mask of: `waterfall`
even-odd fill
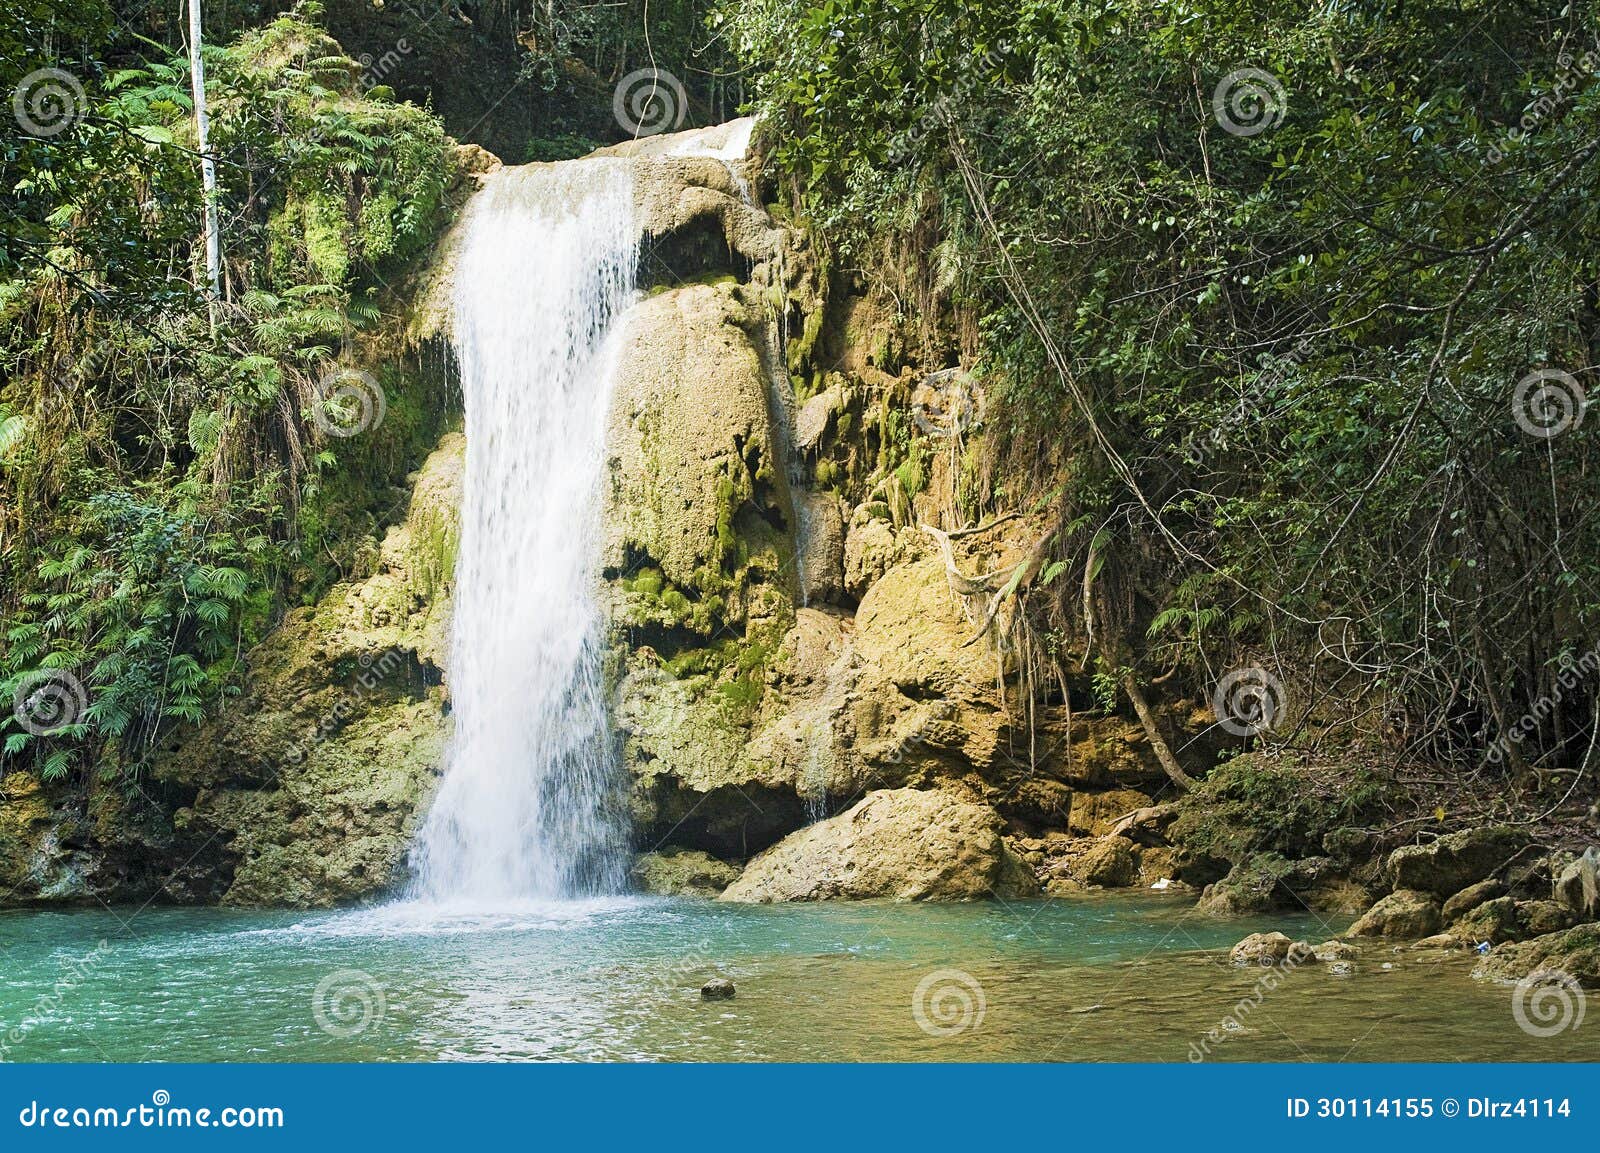
[[[413,897],[433,903],[487,905],[615,892],[626,882],[627,830],[602,681],[603,623],[596,603],[600,489],[605,426],[617,354],[619,318],[633,290],[638,239],[630,164],[622,159],[591,158],[559,164],[506,168],[492,175],[472,205],[454,282],[454,338],[465,403],[467,452],[450,664],[455,730],[443,781],[415,848]]]

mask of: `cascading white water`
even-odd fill
[[[465,401],[467,454],[450,666],[455,733],[443,782],[417,843],[415,898],[445,904],[486,905],[614,892],[625,883],[627,837],[601,680],[602,623],[596,602],[600,486],[605,426],[617,346],[617,321],[633,289],[638,240],[630,165],[622,159],[597,158],[503,170],[491,176],[472,206],[454,283],[454,339]]]

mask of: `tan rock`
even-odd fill
[[[1427,937],[1437,932],[1441,926],[1441,912],[1438,904],[1429,894],[1414,890],[1399,890],[1385,897],[1352,925],[1349,931],[1350,936],[1382,936],[1406,939]]]
[[[742,876],[722,894],[722,900],[764,903],[780,901],[887,897],[899,900],[969,900],[992,896],[1026,896],[1038,890],[1030,872],[1003,844],[998,816],[986,807],[963,802],[937,791],[900,789],[876,791],[842,814],[800,830],[751,860]]]

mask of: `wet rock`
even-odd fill
[[[1352,960],[1359,956],[1359,950],[1354,946],[1340,940],[1334,939],[1314,946],[1313,950],[1316,960],[1323,962],[1345,961]]]
[[[406,876],[406,855],[443,763],[451,726],[442,679],[448,648],[449,598],[457,538],[456,520],[465,449],[464,437],[449,433],[415,475],[406,521],[388,530],[368,577],[338,583],[313,607],[295,609],[249,656],[245,693],[192,732],[177,734],[157,755],[151,775],[163,784],[189,790],[194,800],[172,816],[181,861],[191,859],[181,880],[198,893],[208,884],[224,887],[223,904],[319,907],[359,901],[394,889]]]
[[[1328,964],[1327,971],[1330,975],[1342,977],[1353,975],[1356,970],[1355,965],[1348,961],[1336,961]]]
[[[736,991],[734,983],[730,980],[723,978],[712,978],[703,984],[700,991],[702,998],[708,1000],[725,1000],[734,998]]]
[[[1573,922],[1573,914],[1567,907],[1557,902],[1544,900],[1520,900],[1506,895],[1483,903],[1451,925],[1451,933],[1471,942],[1487,942],[1495,944],[1545,935],[1570,927]]]
[[[1572,927],[1576,919],[1571,909],[1560,902],[1545,900],[1530,900],[1517,903],[1517,919],[1522,935],[1526,937],[1542,936]]]
[[[1131,842],[1119,836],[1103,838],[1095,842],[1069,865],[1069,872],[1086,886],[1108,888],[1125,887],[1137,883],[1139,878],[1139,854]]]
[[[1476,942],[1498,943],[1515,939],[1518,935],[1518,922],[1515,898],[1505,896],[1482,902],[1469,912],[1452,923],[1451,931],[1454,935]]]
[[[1236,966],[1254,965],[1268,965],[1285,962],[1297,965],[1317,960],[1315,950],[1305,941],[1295,941],[1280,932],[1252,933],[1236,944],[1229,952],[1230,963]]]
[[[842,814],[796,832],[752,860],[741,877],[722,894],[722,900],[764,903],[795,900],[890,898],[902,900],[969,900],[992,896],[1023,896],[1038,892],[1031,870],[1007,848],[1000,834],[1001,819],[991,809],[933,790],[877,790]]]
[[[1216,916],[1242,916],[1265,912],[1278,907],[1284,896],[1279,887],[1280,880],[1291,864],[1275,854],[1263,854],[1234,866],[1226,876],[1206,887],[1197,906],[1199,911]]]
[[[886,515],[875,515],[872,506],[859,506],[852,512],[844,546],[844,580],[846,591],[858,600],[892,568],[921,559],[930,548],[930,539],[911,527],[896,528]]]
[[[810,605],[834,603],[842,597],[844,584],[844,527],[839,498],[827,493],[800,492],[795,495],[796,509],[800,519],[798,536],[802,554],[797,568],[803,603]]]
[[[1505,885],[1500,881],[1492,878],[1471,885],[1451,896],[1443,905],[1442,916],[1446,923],[1452,923],[1487,902],[1505,894]]]
[[[1466,830],[1442,837],[1429,844],[1404,846],[1390,854],[1386,867],[1396,889],[1421,891],[1443,898],[1487,877],[1505,867],[1528,843],[1528,834],[1523,830],[1500,826]]]
[[[663,851],[642,854],[633,865],[630,875],[642,891],[657,895],[717,896],[739,876],[739,869],[700,850],[668,849]]]
[[[1590,923],[1534,938],[1523,942],[1500,945],[1492,950],[1474,969],[1473,976],[1509,981],[1520,980],[1542,969],[1566,973],[1587,988],[1600,988],[1600,925]]]
[[[1441,926],[1441,912],[1438,903],[1427,893],[1415,890],[1403,889],[1386,896],[1352,925],[1349,931],[1350,936],[1380,936],[1407,939],[1422,938],[1438,932]]]
[[[1582,856],[1562,870],[1554,884],[1555,897],[1582,920],[1595,920],[1600,917],[1600,848],[1590,846]]]

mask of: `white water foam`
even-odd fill
[[[602,623],[595,596],[604,429],[616,360],[618,319],[633,290],[638,238],[630,164],[622,159],[596,159],[504,169],[492,175],[473,204],[454,285],[454,338],[466,409],[467,459],[453,613],[450,683],[456,725],[446,773],[415,850],[414,900],[447,907],[483,907],[617,892],[626,882],[627,826],[605,705],[601,671]]]

